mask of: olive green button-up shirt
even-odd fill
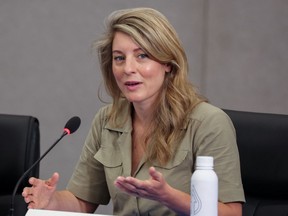
[[[76,196],[91,203],[104,204],[108,204],[111,198],[113,202],[113,211],[115,215],[177,215],[177,214],[159,202],[142,198],[138,198],[123,193],[114,186],[114,182],[118,176],[131,176],[131,171],[132,159],[131,155],[132,143],[131,135],[132,129],[132,122],[130,113],[130,105],[128,104],[123,107],[119,116],[119,122],[125,122],[124,126],[120,128],[112,127],[108,122],[107,115],[111,106],[106,106],[100,109],[93,121],[92,126],[86,139],[80,158],[73,174],[66,188]],[[214,156],[214,169],[218,177],[219,183],[219,201],[224,202],[228,202],[245,201],[241,179],[239,159],[235,131],[232,123],[228,116],[220,109],[207,103],[203,102],[195,107],[188,120],[184,128],[186,132],[184,137],[180,143],[173,159],[168,162],[164,167],[156,163],[151,163],[142,159],[133,177],[143,180],[149,179],[148,169],[152,166],[162,173],[168,184],[177,189],[190,194],[190,184],[191,176],[194,170],[194,163],[197,156]]]

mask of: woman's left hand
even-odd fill
[[[148,180],[144,180],[144,181],[131,177],[126,177],[120,176],[115,180],[114,185],[121,190],[131,195],[135,196],[149,199],[153,200],[162,201],[164,200],[167,193],[171,187],[168,185],[163,176],[162,173],[158,172],[154,167],[150,167],[149,169],[149,173],[150,177]]]

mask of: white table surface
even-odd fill
[[[100,214],[96,214],[80,213],[71,212],[63,211],[59,211],[43,210],[33,209],[29,209],[26,214],[25,216],[69,216],[67,215],[76,216],[89,216],[87,215],[94,216],[104,216],[106,215]],[[108,216],[107,214],[106,216]]]

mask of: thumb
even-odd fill
[[[58,182],[60,177],[59,178],[59,173],[55,172],[56,173],[52,173],[54,174],[47,180],[45,182],[47,185],[52,187],[56,186]]]
[[[162,174],[160,172],[156,171],[157,170],[153,167],[150,167],[149,169],[149,173],[152,179],[157,180],[155,181],[161,182],[162,180]]]

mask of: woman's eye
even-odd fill
[[[148,57],[148,55],[144,53],[141,54],[140,55],[139,53],[138,58],[143,59]]]
[[[112,58],[116,61],[121,61],[125,60],[124,56],[115,56]]]

